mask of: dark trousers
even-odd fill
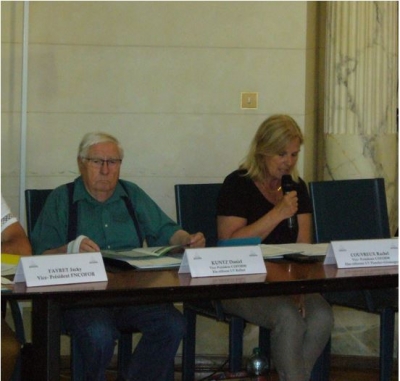
[[[67,310],[64,315],[65,329],[78,340],[81,353],[84,361],[85,375],[85,381],[106,381],[105,372],[112,358],[115,345],[121,331],[139,331],[142,336],[132,355],[128,368],[124,370],[124,379],[135,381],[174,381],[173,365],[175,356],[186,329],[186,322],[181,313],[171,304],[159,304],[161,305],[135,306],[116,308],[91,308]]]

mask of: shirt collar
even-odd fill
[[[74,203],[78,201],[85,200],[92,203],[100,203],[89,194],[84,185],[83,180],[81,176],[75,179],[75,184],[73,198]],[[105,201],[105,203],[110,203],[122,199],[120,198],[127,195],[127,194],[119,182],[118,182],[113,194],[110,198]]]

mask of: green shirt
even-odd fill
[[[121,197],[127,195],[131,201],[139,223],[142,236],[146,239],[148,246],[161,246],[169,244],[169,240],[175,232],[181,228],[163,212],[153,200],[139,187],[133,183],[121,180],[127,188],[127,194],[119,182],[112,196],[104,202],[96,201],[87,191],[80,176],[75,181],[73,201],[78,202],[77,213],[78,224],[77,229],[77,236],[84,235],[98,244],[101,249],[109,249],[113,250],[140,247],[141,245],[133,222],[125,203]],[[54,190],[49,196],[32,233],[32,244],[34,253],[40,254],[47,250],[59,247],[68,243],[68,225],[69,203],[67,185],[62,185]]]

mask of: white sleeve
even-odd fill
[[[1,230],[2,232],[9,226],[17,222],[17,218],[12,214],[10,209],[8,205],[2,195],[1,214]]]

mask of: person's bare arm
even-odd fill
[[[304,213],[306,214],[301,214],[297,215],[298,221],[299,230],[297,239],[297,243],[312,243],[312,214],[310,213]]]
[[[4,229],[1,234],[1,252],[6,253],[24,255],[32,255],[32,249],[31,245],[23,228],[19,222],[15,222],[9,226]]]

